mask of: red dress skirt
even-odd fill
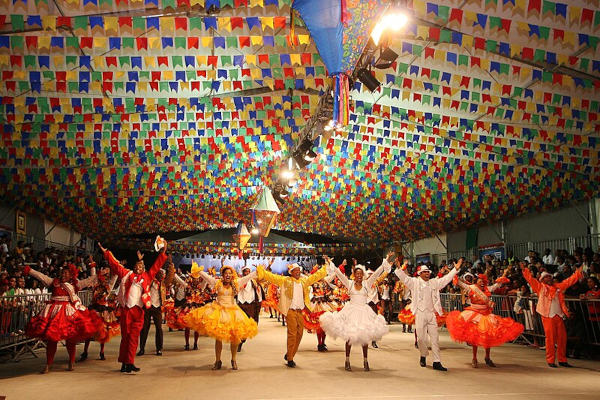
[[[71,302],[68,296],[54,296],[47,304],[43,311],[38,315],[31,319],[26,329],[27,336],[38,338],[45,341],[50,341],[57,342],[62,340],[75,341],[82,341],[92,337],[104,327],[103,321],[96,312],[89,310],[82,306],[75,308]]]

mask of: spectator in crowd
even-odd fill
[[[550,248],[549,250],[549,248],[545,250],[545,253],[543,257],[542,258],[543,263],[547,265],[554,265],[555,261]]]

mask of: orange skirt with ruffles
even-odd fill
[[[409,325],[414,325],[415,323],[415,316],[406,305],[398,314],[398,319],[401,323]]]
[[[499,346],[505,343],[516,339],[524,330],[524,326],[510,318],[501,317],[491,313],[484,313],[468,308],[463,311],[453,311],[447,314],[446,321],[446,325],[452,339],[458,342],[464,342],[472,345],[486,348]]]
[[[248,317],[239,306],[235,305],[224,306],[215,301],[198,308],[192,310],[184,318],[184,323],[186,327],[196,331],[201,335],[212,337],[222,342],[235,343],[239,343],[244,339],[248,339],[257,335],[258,331],[258,327],[256,322]]]

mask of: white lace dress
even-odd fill
[[[321,327],[328,336],[342,339],[352,345],[365,345],[369,344],[373,341],[379,341],[383,335],[389,333],[389,329],[383,316],[376,314],[368,304],[369,293],[377,288],[374,288],[375,282],[384,270],[390,268],[389,264],[385,261],[373,274],[369,279],[364,280],[361,288],[357,289],[354,281],[350,280],[338,269],[334,267],[336,276],[348,288],[350,299],[339,312],[326,312],[320,316]]]

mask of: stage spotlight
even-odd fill
[[[374,67],[380,69],[385,69],[390,67],[395,61],[398,57],[398,54],[396,53],[388,47],[384,50],[381,53],[379,57],[375,62]]]
[[[289,194],[288,193],[284,186],[280,184],[278,184],[274,187],[273,192],[273,196],[276,201],[277,202],[284,203]]]
[[[296,154],[293,156],[294,160],[300,169],[301,169],[307,166],[311,162],[304,158],[302,154]]]
[[[293,187],[297,184],[297,180],[296,177],[293,177],[287,181],[288,188],[289,187]]]
[[[380,82],[372,75],[370,71],[364,68],[363,68],[359,70],[357,75],[359,80],[371,91],[375,91],[380,85]]]
[[[312,162],[317,156],[317,154],[311,149],[309,149],[304,155],[304,159],[309,162]]]
[[[258,235],[259,233],[259,231],[257,227],[252,227],[251,232],[252,235]]]

